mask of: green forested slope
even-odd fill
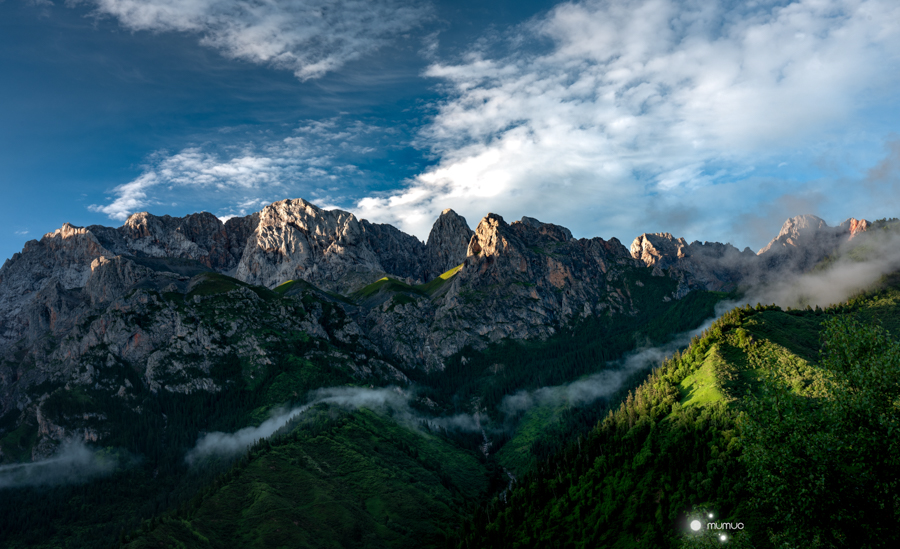
[[[343,412],[323,409],[309,413],[288,433],[257,445],[243,460],[175,514],[146,523],[127,547],[308,547],[312,548],[427,547],[439,546],[460,523],[468,502],[481,498],[488,487],[488,475],[485,466],[473,452],[463,450],[422,426],[403,425],[370,411]]]
[[[827,311],[781,311],[777,306],[737,309],[721,318],[683,353],[666,362],[588,434],[539,465],[517,483],[511,493],[471,517],[460,536],[459,547],[663,547],[721,545],[721,533],[732,547],[893,547],[898,539],[900,462],[896,432],[900,415],[900,352],[895,331],[900,313],[900,289],[895,284]],[[742,523],[741,531],[706,530],[710,512],[714,522]],[[692,534],[687,524],[697,518],[705,524],[700,534]]]

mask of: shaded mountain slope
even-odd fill
[[[415,433],[385,417],[366,411],[332,417],[324,409],[317,417],[306,417],[294,430],[252,449],[245,459],[177,513],[152,524],[157,526],[124,546],[133,548],[167,546],[198,547],[307,547],[311,548],[436,547],[458,526],[468,502],[480,498],[488,487],[486,469],[473,452],[464,450],[423,428]]]

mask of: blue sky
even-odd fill
[[[774,236],[787,216],[814,212],[832,225],[852,216],[872,219],[900,215],[900,113],[896,91],[900,78],[900,5],[891,0],[825,0],[734,2],[657,0],[564,2],[392,0],[0,0],[0,256],[5,258],[63,223],[119,225],[133,211],[178,215],[205,210],[222,217],[247,214],[276,199],[302,197],[325,207],[340,207],[372,221],[391,223],[424,239],[438,212],[452,206],[474,226],[485,213],[496,212],[511,220],[527,215],[569,227],[577,237],[617,237],[627,245],[639,233],[667,231],[691,240],[717,240],[758,249]]]

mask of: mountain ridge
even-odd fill
[[[478,459],[480,475],[499,490],[538,456],[546,456],[567,428],[553,418],[590,426],[630,383],[613,369],[624,354],[697,327],[720,302],[767,280],[792,276],[816,257],[836,261],[836,249],[867,258],[887,242],[876,237],[886,223],[850,220],[834,228],[804,216],[788,220],[769,251],[758,254],[716,242],[688,242],[669,233],[642,234],[627,247],[615,238],[575,238],[567,228],[528,217],[509,222],[489,213],[473,229],[451,209],[442,212],[425,243],[390,226],[359,220],[347,212],[325,211],[301,199],[276,202],[255,214],[222,222],[209,213],[176,218],[136,214],[120,228],[64,226],[29,244],[0,270],[2,341],[0,345],[0,464],[49,463],[75,441],[114,455],[145,455],[149,465],[117,469],[157,496],[193,489],[184,459],[206,434],[227,437],[264,422],[281,408],[315,404],[317,391],[339,388],[354,394],[370,391],[404,402],[383,420],[392,434],[373,445],[362,438],[345,447],[341,434],[333,442],[369,463],[381,463],[385,455],[418,458],[406,429],[415,431],[434,419],[450,431],[434,431],[450,443],[456,458]],[[585,377],[611,385],[593,405],[559,417],[551,404],[540,416],[515,416],[513,402],[542,402],[569,384],[583,386]],[[251,461],[267,454],[273,467],[305,467],[308,474],[340,477],[339,458],[296,460],[282,443],[259,442],[249,454]],[[339,507],[394,526],[372,494],[378,493],[365,474],[355,480],[355,496],[339,499]],[[459,481],[433,462],[417,462],[438,493]],[[314,412],[337,434],[345,420],[327,408]],[[171,508],[169,499],[160,499],[143,517]],[[317,438],[317,419],[301,453]],[[89,488],[88,493],[105,497],[105,488]],[[200,508],[206,496],[193,492]],[[505,448],[494,457],[491,444]],[[171,505],[187,505],[180,495]]]

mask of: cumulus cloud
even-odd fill
[[[761,198],[763,204],[795,189],[790,177],[780,179],[774,167],[788,159],[809,165],[827,144],[830,132],[854,127],[864,108],[891,100],[887,90],[897,80],[900,6],[889,0],[802,0],[795,2],[706,2],[663,0],[600,1],[566,2],[513,32],[504,57],[491,56],[494,46],[473,50],[462,63],[434,63],[427,72],[448,94],[432,124],[423,130],[420,141],[441,160],[405,188],[392,194],[365,198],[356,207],[363,217],[393,222],[416,234],[424,234],[430,221],[446,206],[478,219],[486,210],[518,216],[540,212],[541,218],[566,223],[580,234],[617,234],[637,221],[647,227],[658,212],[699,206],[710,219],[747,211],[749,202],[741,195],[749,185],[734,182],[780,180],[780,188]]]
[[[428,3],[417,0],[76,0],[72,3],[87,3],[93,5],[98,15],[115,17],[125,28],[137,31],[194,33],[201,35],[201,44],[217,49],[228,57],[290,70],[301,80],[317,78],[373,51],[415,27],[431,15]]]
[[[339,206],[371,221],[391,223],[424,239],[438,214],[449,206],[473,221],[492,211],[513,219],[526,214],[570,227],[577,236],[616,236],[625,241],[644,232],[669,231],[692,240],[723,240],[760,249],[788,216],[812,212],[839,223],[844,218],[885,215],[895,187],[880,174],[893,173],[895,150],[879,165],[872,152],[885,142],[884,117],[896,117],[895,89],[900,73],[900,5],[889,0],[806,0],[750,3],[683,0],[584,1],[564,3],[499,37],[481,40],[459,62],[435,61],[426,71],[445,98],[436,103],[436,116],[422,127],[414,142],[433,159],[432,166],[392,181],[346,156],[342,135],[348,130],[358,159],[368,153],[383,154],[388,142],[330,120],[306,123],[296,137],[214,152],[203,146],[155,155],[139,178],[115,188],[110,202],[90,207],[120,221],[134,211],[170,202],[173,195],[192,189],[213,190],[231,200],[231,206],[217,212],[220,216],[243,215],[270,201],[300,196],[325,207]],[[273,2],[254,6],[247,21],[232,23],[239,3],[198,0],[177,3],[110,0],[96,3],[101,12],[116,15],[128,28],[208,32],[233,25],[249,37],[262,12],[289,5]],[[848,198],[846,189],[865,179],[870,183]],[[208,196],[196,200],[208,208]]]

